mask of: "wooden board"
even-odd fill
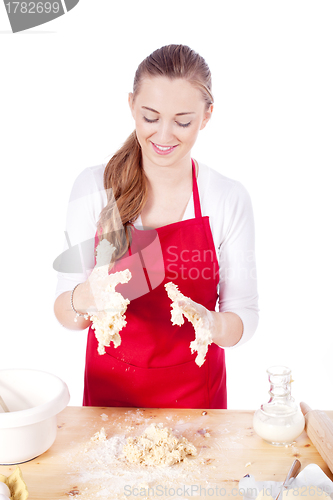
[[[311,463],[318,464],[331,480],[332,474],[304,432],[292,446],[275,447],[265,442],[254,433],[252,423],[253,411],[209,410],[204,414],[203,410],[67,407],[58,417],[58,431],[55,443],[47,452],[31,461],[20,465],[30,495],[28,500],[61,500],[73,498],[88,500],[128,498],[133,500],[145,497],[142,490],[136,488],[143,484],[150,487],[145,498],[204,498],[239,497],[238,482],[245,474],[250,474],[260,481],[269,480],[282,481],[296,456],[302,462],[302,468]],[[105,447],[105,443],[93,443],[90,438],[104,427],[108,438],[107,443],[117,445],[127,436],[140,434],[152,422],[162,423],[173,430],[176,435],[183,435],[198,448],[198,456],[185,464],[177,464],[163,470],[149,467],[127,466],[119,459],[115,459],[113,449]],[[15,466],[0,466],[0,473],[8,475],[14,470]],[[327,412],[329,416],[333,421],[333,412]],[[108,448],[109,457],[105,456]]]

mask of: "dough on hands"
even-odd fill
[[[168,295],[168,297],[172,300],[171,309],[171,320],[173,325],[183,326],[184,322],[184,315],[193,326],[195,331],[195,340],[190,343],[191,352],[197,351],[198,354],[195,360],[196,364],[200,367],[204,363],[206,354],[208,350],[208,346],[212,343],[212,336],[210,330],[204,326],[202,317],[199,314],[193,307],[193,302],[190,298],[185,296],[179,291],[178,286],[171,282],[164,285]],[[178,301],[184,301],[186,305],[184,309],[178,305]]]
[[[153,423],[147,428],[141,436],[137,437],[128,437],[123,450],[124,455],[130,463],[152,466],[170,466],[176,463],[184,460],[187,455],[196,456],[197,451],[194,445],[190,443],[187,439],[183,437],[177,438],[169,428],[164,428],[162,423],[157,424]]]
[[[98,353],[101,355],[105,354],[105,347],[109,347],[112,340],[115,348],[119,346],[121,342],[120,331],[127,323],[125,317],[125,313],[130,300],[126,299],[119,293],[115,291],[115,287],[120,283],[125,284],[131,279],[132,275],[128,269],[108,275],[108,267],[115,248],[111,243],[104,239],[99,244],[97,248],[96,268],[94,269],[90,278],[89,278],[98,310],[97,312],[92,309],[88,309],[88,313],[92,322],[92,327],[95,331],[95,335],[98,341]]]
[[[98,268],[103,266],[107,266],[110,264],[111,260],[113,254],[116,249],[116,247],[106,239],[102,239],[96,248],[96,267]]]

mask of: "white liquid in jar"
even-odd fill
[[[302,432],[304,428],[305,422],[304,416],[300,411],[290,414],[290,407],[281,405],[279,408],[279,415],[271,415],[261,410],[257,410],[254,415],[253,426],[256,433],[265,440],[273,444],[283,445],[292,443]]]

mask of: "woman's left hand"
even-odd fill
[[[223,312],[211,311],[202,305],[189,298],[176,300],[176,303],[179,308],[187,319],[194,318],[201,323],[202,327],[210,333],[212,341],[213,342],[222,347],[229,347],[235,345],[241,339],[243,332],[243,322],[237,314],[232,312]]]
[[[196,321],[200,321],[202,328],[203,328],[209,331],[212,337],[215,331],[216,327],[216,323],[212,312],[202,305],[196,302],[189,298],[181,299],[176,302],[176,305],[180,308],[186,318],[190,320],[195,319]]]

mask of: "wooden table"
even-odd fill
[[[333,479],[332,474],[304,432],[293,445],[278,447],[267,444],[254,433],[252,423],[253,411],[211,410],[203,410],[69,407],[58,415],[58,431],[56,441],[47,452],[31,461],[19,465],[29,491],[29,500],[61,500],[75,497],[79,500],[90,500],[128,498],[132,500],[139,498],[204,498],[239,497],[238,482],[245,474],[251,474],[259,481],[269,480],[283,481],[287,472],[295,457],[299,458],[303,468],[310,463],[318,464],[329,478]],[[197,447],[198,455],[190,461],[165,468],[156,468],[127,465],[115,457],[114,450],[129,435],[139,435],[151,422],[162,423],[173,430],[176,435],[183,435]],[[92,442],[90,438],[104,427],[108,438],[106,442]],[[0,466],[0,473],[8,475],[14,470],[15,466]],[[142,486],[152,488],[143,496]],[[327,413],[333,421],[333,411]],[[107,450],[106,446],[111,443],[113,448]]]

